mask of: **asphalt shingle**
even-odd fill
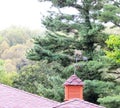
[[[26,92],[18,89],[14,88],[1,84],[0,85],[0,108],[52,108],[52,107],[57,105],[59,102],[54,101],[43,97],[41,97],[37,95]]]

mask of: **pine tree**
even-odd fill
[[[64,62],[64,61],[68,62],[71,61],[71,53],[73,56],[74,50],[75,49],[82,50],[86,53],[89,58],[93,59],[93,52],[95,48],[94,44],[100,44],[100,42],[103,42],[104,38],[103,39],[104,35],[101,32],[101,31],[104,27],[103,26],[97,19],[97,18],[99,15],[99,10],[101,10],[105,1],[106,0],[83,0],[79,1],[75,0],[63,0],[65,1],[59,0],[50,0],[53,4],[59,11],[57,12],[50,11],[50,15],[43,19],[43,23],[47,29],[55,33],[47,33],[45,38],[43,39],[42,39],[39,37],[35,39],[35,47],[28,52],[28,56],[27,57],[32,60],[40,60],[44,58],[46,59],[53,60],[59,60]],[[73,15],[67,14],[65,14],[60,10],[66,7],[70,7],[75,8],[78,12],[78,14],[71,14]],[[64,33],[65,35],[58,34],[57,31]],[[42,0],[45,1],[47,0]]]
[[[105,4],[102,11],[101,12],[100,17],[99,17],[101,21],[104,21],[105,23],[110,22],[113,24],[114,24],[115,28],[116,26],[119,27],[120,27],[120,17],[119,19],[120,15],[120,1],[118,0],[109,0],[108,3]]]
[[[50,16],[46,17],[43,21],[43,23],[47,29],[51,30],[52,31],[61,31],[66,33],[71,33],[71,32],[75,34],[74,38],[80,39],[81,45],[83,47],[78,49],[84,50],[88,53],[89,51],[90,57],[92,57],[92,53],[94,49],[94,43],[96,43],[97,39],[99,36],[100,31],[104,28],[103,26],[97,19],[99,15],[100,10],[103,8],[103,4],[106,2],[103,0],[63,0],[65,1],[59,0],[50,0],[53,4],[58,9],[59,13],[57,11],[56,13],[52,11],[51,13],[50,11]],[[66,7],[72,7],[72,8],[77,10],[78,12],[78,14],[73,15],[68,14],[64,14],[60,9],[62,8],[62,9]]]
[[[104,43],[106,39],[106,35],[101,32],[104,28],[104,26],[100,23],[98,18],[103,7],[106,2],[106,0],[39,0],[42,1],[50,1],[54,4],[52,5],[58,9],[57,13],[56,11],[50,11],[50,16],[48,16],[43,19],[43,23],[47,29],[48,30],[45,36],[41,36],[34,38],[34,47],[30,50],[28,51],[27,56],[28,59],[34,60],[38,61],[47,59],[49,63],[50,62],[55,61],[59,62],[63,67],[64,65],[64,69],[61,74],[61,78],[65,78],[65,79],[71,75],[74,71],[75,68],[77,73],[79,77],[80,76],[82,80],[88,79],[92,80],[94,79],[99,80],[103,79],[101,77],[101,72],[105,70],[103,69],[108,67],[109,63],[105,58],[99,57],[100,56],[105,54],[96,46],[104,46]],[[75,64],[77,65],[73,65],[73,61],[75,61],[74,50],[79,50],[83,51],[82,57],[78,60],[88,60],[83,55],[87,56],[89,60],[87,61],[89,62],[79,62]],[[75,9],[79,12],[76,14],[66,14],[60,10],[65,8],[66,7]],[[87,93],[90,94],[92,93]]]

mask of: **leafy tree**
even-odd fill
[[[13,79],[17,74],[15,72],[11,72],[7,73],[4,68],[4,61],[2,60],[0,60],[0,83],[6,84],[12,86],[13,80]]]
[[[120,67],[119,69],[120,65],[120,37],[119,36],[111,35],[110,35],[108,39],[106,41],[107,46],[105,50],[106,55],[110,60],[111,58],[111,65],[106,75],[106,76],[110,75],[110,76],[114,77],[114,80],[119,81],[120,81]]]
[[[38,91],[39,95],[42,95],[48,98],[58,101],[63,101],[64,99],[64,90],[62,85],[64,80],[59,77],[61,76],[53,76],[51,77],[46,77],[49,79],[49,83],[50,82],[52,87],[47,87],[41,84],[38,84],[38,88],[37,93]]]
[[[9,45],[7,42],[8,41],[2,41],[0,45],[0,58],[1,56],[4,52],[4,51],[9,49],[10,46]]]
[[[8,46],[13,46],[17,44],[22,44],[26,43],[27,40],[33,37],[33,36],[38,34],[38,32],[36,31],[32,31],[26,28],[21,27],[11,26],[11,27],[2,31],[0,31],[0,35],[5,38],[2,40],[8,41],[6,42],[10,45]]]
[[[11,70],[11,72],[13,68],[13,71],[18,70],[22,67],[30,63],[32,63],[28,60],[27,60],[25,56],[26,52],[26,51],[29,46],[28,46],[25,44],[16,44],[18,45],[12,46],[9,48],[4,49],[4,50],[1,55],[1,59],[5,60],[5,67],[10,68],[9,70],[7,69],[5,69],[9,71]],[[5,44],[3,44],[7,46],[2,46],[4,47],[8,46]]]
[[[5,62],[5,70],[8,72],[20,70],[20,68],[21,68],[26,65],[31,64],[31,61],[27,60],[25,55],[26,53],[27,48],[31,47],[33,44],[32,40],[32,36],[36,35],[40,33],[40,31],[32,31],[26,28],[13,26],[4,30],[0,31],[0,58],[4,60]]]
[[[24,67],[21,71],[20,69],[19,76],[16,77],[14,81],[13,86],[20,89],[33,93],[49,98],[59,101],[63,101],[63,92],[64,94],[63,90],[62,85],[64,81],[64,79],[61,79],[60,75],[62,70],[62,66],[59,64],[55,62],[49,63],[46,62],[48,61],[42,61],[40,62],[35,64],[31,66],[28,66]]]
[[[6,59],[8,60],[4,60],[4,67],[5,71],[9,73],[12,72],[17,72],[16,66],[15,62],[11,59]]]
[[[6,50],[1,54],[1,58],[4,59],[8,59],[19,58],[25,55],[25,52],[27,48],[27,46],[20,44],[16,44],[18,45],[13,46]]]
[[[106,41],[107,47],[108,49],[106,51],[106,55],[117,62],[120,63],[120,36],[118,36],[110,35],[108,39]]]

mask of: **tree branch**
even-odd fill
[[[73,4],[69,5],[79,10],[82,9],[83,10],[82,6],[81,6],[77,4]]]
[[[114,72],[116,71],[112,72],[113,71],[107,73],[117,74],[118,76],[120,73],[120,72]]]

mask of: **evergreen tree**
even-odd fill
[[[57,101],[63,101],[64,96],[63,95],[64,93],[62,85],[63,84],[65,80],[60,78],[61,74],[60,72],[64,69],[62,69],[63,67],[58,63],[57,62],[47,63],[47,61],[41,61],[40,63],[36,63],[32,65],[26,66],[20,71],[19,70],[19,74],[18,76],[14,78],[13,85],[15,87],[26,91],[29,92],[52,99],[56,100]]]
[[[120,15],[119,17],[120,13],[120,1],[118,0],[109,0],[108,3],[105,4],[103,10],[102,10],[99,18],[101,19],[99,20],[106,22],[104,23],[110,22],[114,24],[114,26],[120,27],[120,17],[119,19]]]
[[[43,23],[47,29],[54,32],[59,31],[60,31],[66,34],[66,36],[60,35],[56,33],[55,34],[49,33],[47,33],[45,39],[41,39],[43,40],[39,39],[41,38],[35,39],[35,46],[28,54],[28,58],[34,60],[41,60],[41,56],[45,56],[46,59],[53,59],[51,58],[54,54],[54,59],[59,59],[63,61],[68,61],[64,59],[69,57],[68,55],[74,52],[73,49],[75,49],[84,50],[88,57],[92,59],[93,59],[93,52],[95,48],[94,44],[101,44],[99,43],[105,39],[103,39],[104,35],[101,32],[101,31],[104,27],[103,26],[97,19],[97,18],[99,14],[99,10],[101,10],[105,1],[103,0],[94,0],[96,1],[90,0],[83,0],[79,1],[75,0],[68,0],[64,1],[58,0],[50,0],[53,4],[59,11],[57,12],[50,12],[50,16],[49,16],[44,19],[43,18]],[[60,8],[64,9],[65,7],[74,8],[78,11],[78,14],[74,14],[70,15],[71,14],[66,14],[60,10],[62,9]],[[55,56],[58,55],[58,52],[60,56]],[[67,51],[64,50],[68,49],[67,50]],[[72,33],[72,37],[71,35]]]
[[[48,30],[45,36],[41,36],[34,38],[34,47],[30,50],[27,53],[27,58],[29,59],[38,61],[47,59],[49,63],[50,62],[55,61],[59,62],[63,67],[64,65],[64,70],[62,71],[61,76],[62,78],[66,78],[70,76],[74,71],[75,68],[78,75],[83,80],[88,79],[92,80],[94,79],[99,80],[103,79],[101,73],[105,71],[104,69],[109,67],[109,63],[107,59],[102,57],[105,53],[100,49],[105,45],[104,43],[106,39],[107,36],[101,32],[104,28],[104,26],[100,23],[98,18],[103,7],[107,0],[38,0],[41,1],[51,1],[53,6],[57,8],[59,10],[57,11],[48,11],[50,12],[50,16],[48,16],[43,19],[43,23],[47,29]],[[84,55],[88,57],[88,62],[79,62],[74,65],[73,63],[75,60],[74,52],[76,49],[79,50],[84,51],[79,60],[87,60],[87,58],[82,55]],[[66,8],[70,9],[68,8],[76,9],[77,13],[75,14],[70,14],[70,11],[67,15],[61,10]],[[98,97],[93,97],[93,99],[95,103]],[[90,90],[87,94],[88,94],[92,95]],[[82,64],[82,69],[81,67]],[[93,95],[95,94],[94,92]]]

